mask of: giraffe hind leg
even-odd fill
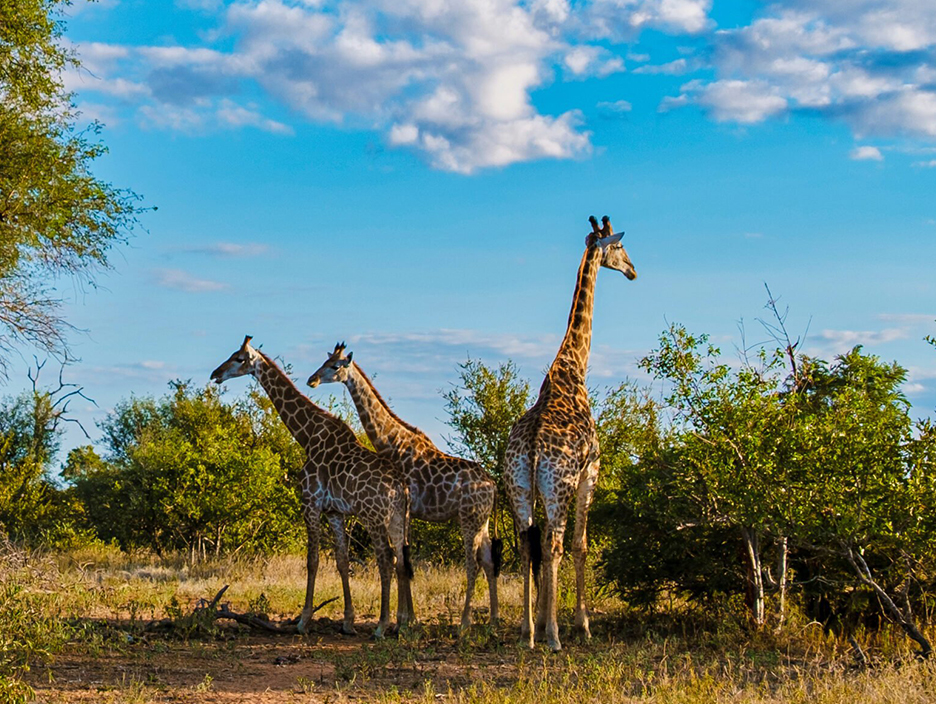
[[[499,617],[499,610],[497,588],[497,582],[501,557],[502,545],[502,539],[490,539],[486,524],[482,530],[481,544],[477,553],[478,561],[481,565],[488,583],[490,611],[489,621],[492,626],[497,624]]]
[[[481,547],[481,534],[463,527],[463,538],[465,546],[465,566],[467,578],[465,600],[460,627],[461,632],[467,630],[471,624],[471,603],[478,571],[478,553]]]
[[[575,524],[573,538],[573,554],[576,576],[576,603],[574,621],[574,628],[586,639],[591,638],[587,607],[585,599],[585,573],[588,548],[587,541],[587,518],[599,472],[599,459],[589,464],[579,485],[576,502]]]
[[[307,505],[303,509],[303,517],[306,524],[307,532],[307,579],[305,603],[296,630],[301,634],[306,633],[313,609],[313,604],[316,578],[319,561],[320,513]]]
[[[349,579],[349,544],[344,515],[330,515],[328,519],[334,533],[336,542],[335,553],[337,568],[341,579],[344,602],[344,613],[341,630],[344,635],[356,635],[354,624],[355,616],[351,595]]]

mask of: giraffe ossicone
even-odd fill
[[[344,602],[343,632],[354,633],[354,614],[349,581],[349,541],[345,525],[346,516],[356,516],[370,535],[374,546],[381,582],[380,615],[375,635],[381,637],[389,625],[392,572],[396,571],[398,591],[397,624],[406,625],[414,616],[409,574],[405,557],[406,491],[389,462],[363,446],[344,422],[317,406],[300,392],[281,368],[269,357],[250,345],[251,337],[247,335],[241,346],[210,375],[216,383],[251,374],[266,392],[284,423],[305,452],[306,460],[299,477],[303,516],[307,531],[307,584],[305,601],[297,629],[304,633],[311,618],[318,565],[321,518],[327,519],[335,535],[337,564],[342,583]]]

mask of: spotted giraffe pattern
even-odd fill
[[[378,452],[394,464],[408,490],[411,516],[434,523],[458,519],[464,545],[467,585],[461,625],[464,630],[471,625],[471,602],[480,563],[488,582],[491,624],[498,620],[497,583],[497,560],[493,554],[488,528],[496,492],[495,482],[479,464],[444,453],[419,429],[401,420],[389,407],[370,380],[352,359],[352,353],[345,354],[345,344],[339,343],[320,368],[309,377],[308,385],[313,388],[322,383],[342,382],[347,387],[361,419],[365,432]]]
[[[326,517],[335,535],[337,564],[342,583],[344,602],[343,632],[354,633],[354,613],[349,582],[349,545],[345,522],[347,516],[356,516],[370,535],[374,546],[381,583],[381,604],[376,636],[382,637],[389,623],[392,574],[395,568],[398,586],[397,624],[404,625],[413,617],[413,605],[404,552],[406,492],[391,463],[363,446],[346,424],[317,406],[304,396],[272,359],[250,346],[249,335],[241,347],[210,375],[219,384],[229,379],[249,374],[255,377],[269,397],[284,423],[305,452],[306,460],[299,477],[303,515],[308,534],[306,598],[298,626],[299,633],[305,632],[311,616],[319,555],[321,516]]]
[[[523,619],[521,625],[521,637],[531,649],[535,640],[544,637],[552,650],[561,650],[557,621],[557,582],[569,505],[572,499],[576,499],[573,551],[576,575],[575,625],[587,638],[590,634],[585,599],[584,567],[587,550],[586,530],[587,518],[599,471],[599,445],[585,381],[591,342],[595,284],[600,266],[619,270],[630,279],[636,278],[634,267],[606,217],[601,231],[592,216],[593,231],[586,237],[586,247],[579,268],[566,332],[558,352],[543,381],[537,401],[512,427],[505,456],[505,485],[517,534],[524,579]],[[532,614],[532,582],[540,555],[543,559],[544,573],[538,582],[535,632]],[[544,541],[534,523],[534,508],[538,498],[542,503],[546,521]]]

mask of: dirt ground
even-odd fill
[[[482,679],[490,684],[515,682],[524,656],[502,628],[495,633],[483,625],[467,638],[460,640],[450,628],[420,628],[410,633],[375,641],[371,636],[375,623],[361,623],[355,636],[342,635],[335,624],[322,618],[308,636],[259,634],[236,627],[223,627],[215,637],[184,639],[163,634],[135,637],[113,628],[111,642],[97,652],[66,652],[57,656],[48,668],[34,669],[28,679],[36,691],[37,701],[58,704],[68,702],[193,702],[207,703],[254,702],[258,703],[367,701],[390,694],[392,698],[444,700],[448,694]]]

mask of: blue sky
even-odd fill
[[[110,154],[99,162],[97,175],[134,190],[159,209],[143,216],[145,231],[113,254],[114,271],[101,276],[97,291],[62,282],[69,320],[86,332],[71,336],[78,362],[66,374],[100,405],[73,409],[90,429],[121,397],[163,393],[170,378],[202,380],[249,334],[304,379],[342,339],[400,415],[441,440],[446,432],[441,391],[457,380],[457,364],[471,357],[494,365],[511,357],[536,387],[562,336],[589,214],[610,215],[640,274],[633,284],[609,271],[599,278],[590,383],[600,388],[637,374],[636,363],[670,321],[710,335],[731,355],[743,320],[748,342],[766,338],[755,319],[764,315],[765,282],[790,310],[789,328],[806,335],[805,350],[830,358],[856,344],[911,369],[906,391],[920,416],[936,408],[936,352],[921,340],[936,329],[936,14],[929,0],[782,0],[775,4],[710,0],[428,0],[259,2],[104,0],[70,7],[66,36],[86,67],[65,77],[86,119],[103,121]],[[17,391],[25,372],[13,368],[8,390]],[[320,401],[336,388],[309,392]]]

